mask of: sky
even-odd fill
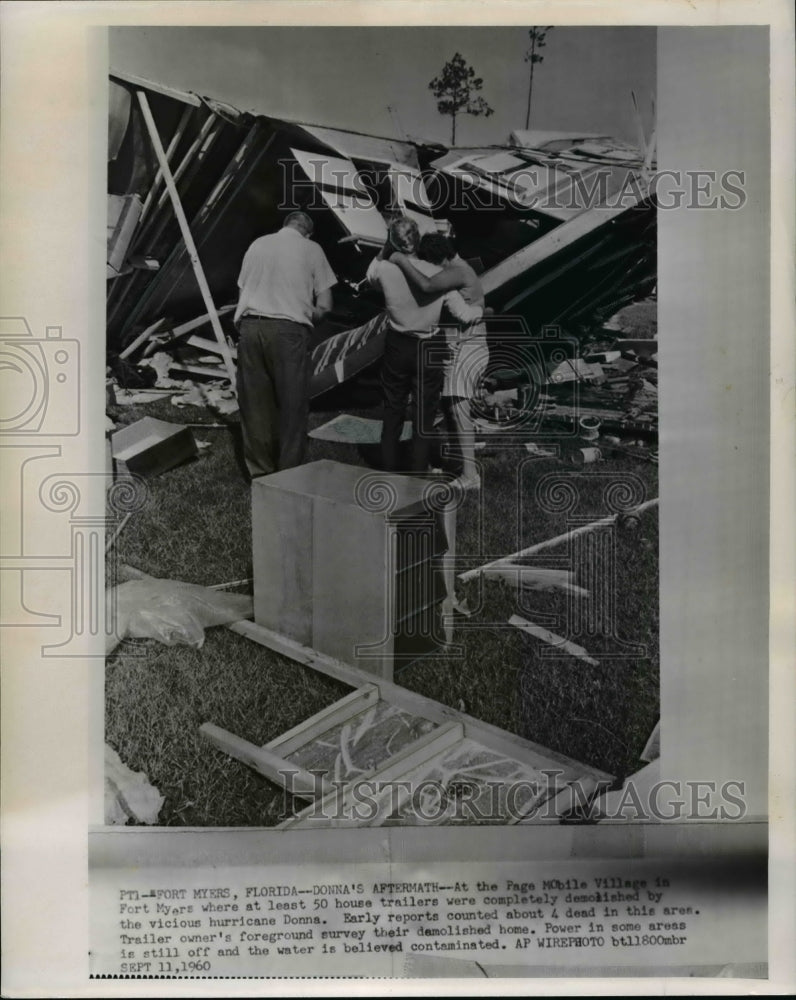
[[[528,88],[528,64],[522,59],[529,46],[527,28],[385,27],[357,28],[302,27],[116,27],[109,30],[109,67],[228,102],[240,109],[388,136],[450,141],[450,118],[439,114],[428,84],[457,50],[484,80],[481,95],[495,111],[490,117],[461,116],[457,122],[457,146],[504,143],[513,129],[524,127]],[[556,27],[548,33],[543,62],[535,67],[531,128],[598,132],[636,143],[637,127],[630,93],[635,92],[647,137],[651,133],[656,76],[656,29],[652,27]]]

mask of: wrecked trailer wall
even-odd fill
[[[394,205],[390,174],[394,168],[422,172],[436,216],[450,219],[461,255],[479,264],[488,304],[499,314],[520,315],[534,334],[554,323],[576,337],[592,330],[628,300],[651,289],[655,281],[655,208],[649,198],[619,212],[597,208],[563,221],[533,207],[520,208],[500,198],[484,203],[483,192],[467,185],[467,178],[447,176],[433,166],[463,155],[461,150],[440,156],[440,147],[418,146],[245,114],[192,95],[175,95],[154,84],[128,79],[111,83],[133,97],[138,88],[146,93],[164,148],[171,149],[170,164],[216,307],[236,301],[238,273],[245,251],[254,238],[279,227],[287,211],[300,207],[312,211],[316,236],[340,280],[334,291],[335,311],[313,331],[313,347],[334,334],[366,325],[382,308],[380,298],[366,289],[356,295],[350,284],[361,281]],[[125,117],[125,98],[117,94],[110,126],[117,156],[109,162],[109,191],[116,194],[137,193],[144,203],[144,216],[132,238],[125,272],[108,282],[108,345],[115,354],[159,318],[169,325],[193,319],[203,308],[192,267],[162,180],[149,197],[159,169],[135,99],[129,101],[123,138],[118,140]],[[362,219],[348,207],[363,178],[367,187]],[[491,149],[486,165],[501,167],[500,155]],[[233,333],[230,313],[223,319],[227,333]],[[378,191],[367,182],[379,179]],[[348,164],[336,172],[326,167]],[[479,160],[474,149],[466,158]]]
[[[349,235],[344,213],[339,218],[332,208],[338,195],[311,183],[301,170],[293,151],[302,151],[322,161],[330,151],[303,128],[262,117],[242,115],[235,119],[217,113],[202,101],[171,157],[172,169],[211,292],[219,305],[237,299],[237,278],[245,251],[254,239],[279,227],[287,211],[303,207],[312,213],[317,237],[339,278],[360,281],[377,247],[342,241]],[[151,212],[133,238],[130,254],[134,264],[145,256],[158,261],[157,270],[132,269],[108,284],[108,345],[113,352],[122,349],[141,329],[162,316],[175,323],[192,318],[200,308],[198,289],[169,199],[156,194]],[[116,193],[136,191],[145,199],[158,168],[135,103],[117,158],[109,164],[109,190]],[[344,283],[335,289],[335,314],[324,327],[324,335],[367,321],[378,305],[350,295]],[[185,106],[179,100],[146,90],[164,146],[178,126]]]
[[[657,207],[649,198],[611,218],[600,208],[595,210],[601,222],[597,227],[558,249],[544,250],[541,240],[538,247],[540,259],[523,264],[523,257],[530,258],[536,245],[531,244],[482,275],[487,301],[497,312],[521,316],[534,334],[538,334],[544,326],[559,325],[568,335],[581,336],[597,328],[621,306],[650,292],[656,283],[657,261]],[[545,238],[549,241],[566,235],[562,226]],[[509,269],[515,259],[518,265],[514,276]]]

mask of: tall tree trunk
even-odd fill
[[[451,145],[455,147],[456,139],[456,115],[454,112],[452,115],[452,128]]]
[[[532,40],[529,79],[529,86],[527,107],[525,129],[529,130],[532,92],[532,87],[534,71],[534,59],[536,39],[535,36]]]

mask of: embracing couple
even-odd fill
[[[384,295],[389,324],[382,367],[384,410],[381,443],[383,469],[399,472],[399,445],[409,394],[413,394],[413,432],[409,472],[426,473],[437,458],[433,451],[435,420],[441,398],[446,419],[453,425],[463,458],[463,470],[456,483],[464,489],[480,488],[480,478],[474,455],[474,430],[469,411],[470,402],[488,359],[484,313],[484,293],[475,271],[459,257],[448,237],[433,232],[421,237],[415,221],[403,217],[390,223],[387,242],[368,269],[367,280]],[[443,308],[455,321],[439,328]]]

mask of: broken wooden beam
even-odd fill
[[[474,578],[488,569],[515,564],[517,559],[523,558],[543,550],[568,542],[575,537],[610,525],[616,522],[620,515],[616,513],[594,522],[574,528],[562,534],[535,544],[513,553],[459,574],[458,579],[464,581]],[[659,503],[659,498],[653,498],[626,512],[622,512],[622,516],[637,515]]]
[[[166,318],[161,318],[149,326],[136,337],[119,355],[120,359],[125,360],[132,355],[136,349],[148,339],[164,322]]]

